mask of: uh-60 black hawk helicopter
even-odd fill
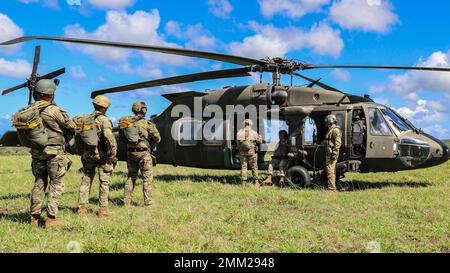
[[[211,105],[219,106],[225,114],[227,105],[258,106],[267,106],[268,120],[275,116],[287,125],[292,148],[287,179],[292,187],[302,187],[315,180],[319,180],[325,166],[325,146],[323,142],[327,129],[324,124],[326,115],[335,114],[342,132],[342,146],[337,171],[339,178],[347,172],[391,172],[431,167],[444,163],[450,159],[450,148],[443,142],[423,132],[391,108],[374,102],[367,96],[359,96],[346,93],[323,83],[300,74],[296,71],[315,69],[338,68],[391,69],[450,72],[450,68],[431,67],[381,66],[357,65],[318,65],[278,58],[256,59],[219,53],[137,44],[70,38],[34,36],[20,38],[5,42],[0,45],[9,45],[32,40],[45,40],[150,51],[155,52],[214,60],[244,66],[237,68],[218,70],[159,79],[95,91],[91,95],[92,99],[98,95],[168,85],[215,79],[250,76],[250,72],[272,73],[273,84],[263,83],[244,86],[233,86],[206,92],[190,91],[163,95],[171,104],[163,113],[153,119],[163,138],[156,151],[158,162],[189,167],[234,169],[239,167],[235,139],[237,129],[234,125],[237,117],[246,113],[236,113],[232,116],[213,117],[222,121],[223,136],[233,136],[222,140],[188,139],[171,136],[175,127],[175,135],[181,133],[186,124],[194,124],[200,127],[205,126],[205,121],[196,119],[195,115],[187,117],[172,116],[172,109],[183,104],[192,110],[195,106],[195,101],[200,99],[202,110]],[[309,82],[308,86],[303,87],[282,85],[280,77],[284,74],[299,77]],[[259,164],[262,169],[268,165],[264,160],[265,149],[260,149]],[[305,128],[310,123],[315,125],[313,136],[307,136]],[[121,144],[119,158],[123,160],[126,154],[125,145]],[[265,123],[258,121],[253,123],[261,130]],[[19,143],[10,139],[2,144]]]

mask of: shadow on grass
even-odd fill
[[[210,175],[206,174],[202,175],[197,174],[191,175],[174,175],[168,174],[166,175],[160,175],[155,177],[157,180],[170,183],[171,182],[177,182],[183,180],[187,180],[198,183],[205,182],[218,182],[224,184],[240,185],[240,178],[239,176],[229,175]],[[252,176],[248,176],[249,181],[252,181]]]
[[[353,181],[342,181],[338,182],[338,190],[345,191],[360,191],[374,189],[380,189],[393,187],[404,188],[423,188],[432,186],[432,184],[427,182],[371,182],[355,180]]]
[[[24,198],[29,199],[30,197],[30,193],[22,193],[20,194],[12,194],[1,196],[0,197],[0,201],[7,200],[11,200]]]
[[[5,220],[13,222],[22,223],[29,223],[30,221],[30,214],[27,210],[13,209],[15,210],[4,209],[0,208],[0,220]]]

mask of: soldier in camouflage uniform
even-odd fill
[[[83,176],[79,191],[79,205],[78,214],[84,214],[88,211],[86,207],[89,201],[90,190],[94,179],[96,170],[98,169],[99,179],[99,198],[100,208],[98,212],[98,216],[101,217],[109,216],[108,206],[108,202],[110,178],[115,166],[117,151],[117,143],[112,131],[113,127],[111,121],[104,115],[110,106],[110,101],[106,96],[100,95],[95,97],[93,103],[95,111],[91,114],[95,116],[95,122],[97,125],[99,137],[99,143],[95,149],[88,149],[84,151],[81,158],[83,166]]]
[[[258,187],[260,186],[259,178],[258,173],[258,159],[256,151],[256,145],[262,143],[262,137],[255,131],[252,128],[253,122],[249,119],[244,120],[244,128],[240,130],[237,134],[237,142],[239,151],[238,156],[240,160],[241,164],[241,182],[244,186],[247,182],[247,168],[249,164],[254,180],[254,185]]]
[[[326,168],[328,183],[328,190],[336,193],[336,165],[339,158],[339,153],[341,145],[341,136],[342,136],[340,128],[337,125],[337,120],[335,115],[330,115],[326,117],[325,122],[328,128],[328,131],[325,138],[326,144]]]
[[[152,197],[153,167],[154,160],[150,151],[151,145],[153,143],[159,143],[161,140],[160,134],[155,125],[155,124],[145,119],[148,109],[145,102],[135,102],[132,107],[132,111],[138,120],[135,125],[138,129],[141,140],[135,144],[127,144],[128,153],[127,157],[128,177],[125,185],[124,194],[124,203],[126,207],[131,205],[132,194],[135,187],[137,178],[140,170],[143,180],[143,185],[144,205],[151,208],[154,204]]]
[[[278,166],[280,171],[280,186],[284,187],[285,177],[285,173],[288,163],[288,155],[290,152],[290,146],[288,142],[288,132],[282,129],[279,133],[279,143],[278,143],[268,167],[268,176],[264,182],[264,185],[271,186],[273,184],[272,180],[275,166]]]
[[[44,79],[38,82],[35,88],[35,101],[46,101],[49,105],[44,107],[40,115],[42,119],[48,135],[48,145],[42,150],[31,149],[32,159],[32,171],[35,178],[34,186],[31,193],[31,225],[37,226],[41,218],[41,211],[46,188],[49,184],[47,211],[48,217],[45,222],[45,227],[47,228],[61,225],[63,223],[57,218],[59,200],[64,189],[63,178],[66,172],[70,167],[71,161],[65,156],[65,139],[64,135],[66,132],[75,133],[75,125],[63,109],[53,103],[56,86],[52,81]]]

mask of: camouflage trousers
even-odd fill
[[[336,169],[337,159],[333,159],[331,155],[327,154],[326,157],[326,169],[328,184],[328,190],[336,191]]]
[[[153,204],[152,195],[153,169],[153,164],[151,154],[147,150],[142,152],[128,152],[127,158],[128,176],[125,186],[124,193],[124,201],[125,205],[131,205],[132,194],[134,190],[138,176],[140,171],[143,181],[143,188],[144,202],[147,207]]]
[[[248,167],[250,167],[254,180],[259,180],[258,169],[258,162],[257,155],[256,153],[254,154],[244,155],[240,154],[238,155],[241,163],[241,173],[240,171],[241,182],[244,183],[247,181],[247,173]]]
[[[79,197],[78,201],[79,205],[85,205],[89,203],[90,193],[93,181],[95,177],[96,171],[98,168],[99,182],[99,203],[101,207],[107,207],[108,205],[109,188],[111,175],[114,169],[114,164],[107,162],[104,158],[99,161],[92,162],[88,160],[82,158],[83,167],[82,169],[83,173],[83,177],[79,189]]]
[[[268,175],[273,175],[275,166],[279,166],[278,167],[280,171],[280,176],[283,177],[285,176],[285,172],[288,164],[288,160],[284,159],[276,158],[272,158],[268,166]]]
[[[30,206],[31,215],[40,215],[42,211],[42,207],[46,189],[49,184],[47,211],[48,215],[57,217],[59,201],[64,189],[63,177],[65,176],[70,160],[62,153],[50,159],[46,160],[43,160],[32,158],[32,171],[35,178],[34,186],[31,193],[31,208]]]

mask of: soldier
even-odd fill
[[[255,131],[252,128],[253,122],[249,119],[244,120],[244,128],[240,130],[237,134],[237,142],[239,151],[238,156],[240,160],[241,164],[241,181],[242,185],[246,185],[247,181],[247,168],[249,164],[250,166],[254,180],[254,184],[256,187],[260,187],[258,172],[258,160],[256,150],[256,145],[262,143],[262,137]]]
[[[110,178],[115,166],[117,151],[117,143],[112,131],[113,127],[111,122],[105,115],[110,105],[109,99],[106,96],[100,95],[94,98],[93,103],[95,111],[90,116],[96,126],[96,134],[94,137],[97,143],[83,150],[81,158],[83,166],[83,176],[79,191],[79,204],[78,213],[83,214],[87,213],[87,205],[89,201],[90,190],[95,176],[96,169],[98,168],[99,180],[99,201],[100,207],[98,213],[98,217],[105,217],[110,215],[108,209],[108,202]]]
[[[124,202],[125,206],[131,206],[132,193],[134,189],[139,172],[140,171],[143,178],[143,188],[144,202],[145,206],[151,208],[154,204],[152,197],[153,167],[154,159],[150,151],[152,144],[161,142],[160,134],[155,125],[155,124],[145,119],[148,109],[145,102],[135,102],[132,107],[132,111],[135,115],[132,119],[131,126],[137,128],[137,142],[128,142],[127,145],[128,152],[127,157],[128,177],[125,185],[124,194]]]
[[[274,170],[274,166],[278,166],[280,171],[280,186],[284,187],[285,177],[285,173],[288,163],[288,155],[290,152],[290,146],[288,142],[288,134],[286,130],[281,130],[279,133],[279,143],[278,143],[268,167],[268,176],[264,182],[264,184],[268,186],[272,186],[273,182],[272,181]]]
[[[35,104],[39,103],[43,104],[40,114],[47,132],[48,138],[48,144],[43,150],[31,149],[32,159],[32,171],[35,178],[34,186],[31,193],[31,226],[37,226],[41,218],[41,211],[47,185],[49,185],[47,212],[47,218],[44,224],[46,228],[62,225],[62,221],[57,218],[59,200],[64,188],[63,179],[67,170],[70,168],[71,162],[65,155],[65,140],[64,133],[68,132],[75,133],[75,125],[71,120],[65,111],[54,103],[56,84],[50,80],[45,79],[38,81],[35,90]]]
[[[337,124],[337,120],[335,115],[330,115],[325,118],[325,123],[328,128],[328,131],[325,138],[326,144],[326,168],[328,183],[328,190],[336,193],[336,165],[339,158],[339,153],[341,145],[341,131]]]

